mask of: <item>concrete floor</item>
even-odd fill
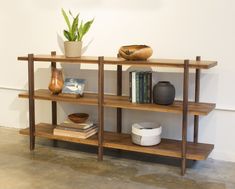
[[[180,161],[162,159],[151,156],[144,156],[140,154],[114,151],[107,151],[103,162],[97,162],[94,148],[88,148],[85,146],[60,142],[58,148],[53,148],[50,141],[44,140],[37,140],[36,150],[33,152],[29,152],[28,147],[28,138],[18,134],[18,129],[13,129],[0,127],[0,189],[79,189],[127,189],[131,188],[136,189],[235,189],[235,163],[231,163],[212,160],[203,161],[191,164],[187,171],[187,175],[181,178],[179,166],[174,164]]]

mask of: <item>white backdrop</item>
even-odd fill
[[[202,127],[200,127],[200,140],[204,142],[216,143],[216,147],[212,157],[219,159],[235,161],[235,144],[231,141],[234,135],[235,90],[233,85],[235,81],[233,56],[235,47],[235,1],[231,0],[147,0],[128,0],[124,1],[112,0],[56,0],[52,1],[44,0],[39,1],[25,0],[17,1],[0,1],[0,21],[1,25],[0,36],[0,63],[1,67],[0,76],[0,95],[3,99],[0,120],[1,125],[16,127],[27,127],[27,102],[17,99],[18,90],[27,89],[27,64],[16,61],[17,56],[32,53],[50,53],[53,49],[60,53],[57,41],[57,33],[62,35],[62,30],[65,24],[60,12],[61,8],[70,9],[75,12],[79,11],[84,19],[90,19],[95,17],[95,21],[89,33],[85,38],[85,44],[94,39],[85,55],[94,55],[115,56],[120,46],[127,44],[149,44],[154,50],[154,58],[188,58],[192,59],[199,55],[204,59],[217,60],[219,63],[218,67],[202,72],[201,101],[217,102],[217,110],[209,116],[202,119]],[[130,111],[125,110],[124,119],[124,131],[129,132],[131,122],[145,119],[162,122],[164,126],[164,137],[180,138],[180,129],[181,119],[178,115],[156,114],[146,112]],[[90,66],[83,66],[82,72],[79,67],[69,66],[64,66],[65,74],[87,78],[87,90],[97,90],[96,81],[96,71],[87,70]],[[46,88],[49,80],[49,64],[36,64],[36,88]],[[175,73],[159,73],[155,74],[154,81],[169,79],[177,88],[177,98],[181,98],[181,83],[182,75]],[[46,102],[37,102],[37,121],[50,120],[50,110],[44,110],[51,105]],[[115,73],[109,70],[106,74],[106,92],[115,92]],[[77,111],[77,107],[62,104],[60,114],[61,121],[70,112]],[[115,125],[113,119],[106,118],[106,128],[112,130]],[[82,111],[87,111],[96,117],[95,109],[90,107],[82,107]],[[124,73],[124,92],[128,93],[127,76]],[[115,111],[107,108],[106,115],[115,118]],[[192,75],[189,88],[193,90],[194,85]],[[190,125],[189,139],[192,135]],[[190,97],[193,98],[192,91]],[[168,72],[173,70],[164,70]]]

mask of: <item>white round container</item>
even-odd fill
[[[143,122],[141,123],[136,123],[132,125],[132,142],[139,145],[144,146],[151,146],[159,144],[161,141],[161,136],[162,128],[159,124],[151,122]]]

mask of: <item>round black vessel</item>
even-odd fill
[[[175,98],[175,87],[168,81],[160,81],[154,86],[153,91],[153,102],[157,104],[164,105],[169,105],[173,103]]]

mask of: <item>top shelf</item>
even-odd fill
[[[92,56],[85,56],[78,58],[68,58],[63,55],[54,55],[56,56],[48,55],[34,55],[33,59],[34,61],[43,62],[54,62],[71,63],[88,63],[98,64],[98,57]],[[17,58],[19,59],[17,60],[24,61],[28,61],[28,56],[22,56]]]
[[[182,68],[184,67],[184,60],[182,59],[151,59],[144,61],[128,61],[121,58],[105,57],[104,58],[104,64],[123,65],[145,66],[152,66],[163,67]],[[217,65],[217,62],[215,61],[202,61],[190,60],[189,62],[189,66],[190,68],[199,69],[208,69],[213,67]]]
[[[153,66],[164,67],[179,68],[183,68],[184,66],[184,60],[176,59],[150,59],[146,61],[129,61],[122,58],[108,57],[104,57],[104,59],[103,63],[106,64],[118,65],[139,66]],[[74,63],[81,63],[98,64],[98,57],[94,56],[83,56],[79,58],[68,58],[62,55],[57,55],[53,56],[49,55],[34,55],[33,61],[46,62],[54,62],[69,63],[73,64]],[[198,61],[194,60],[190,60],[189,65],[190,68],[197,69],[208,69],[213,67],[217,65],[217,61],[203,61],[205,60]],[[18,60],[24,61],[28,61],[28,56],[20,56],[22,57],[18,57]]]

